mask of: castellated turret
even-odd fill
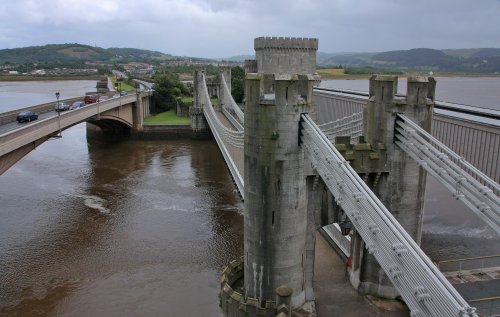
[[[264,74],[314,74],[316,71],[316,54],[318,47],[318,39],[312,38],[268,37],[260,37],[254,39],[254,46],[257,63],[257,72]]]
[[[257,61],[255,60],[244,60],[244,65],[245,73],[257,73]]]

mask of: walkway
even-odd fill
[[[406,317],[410,316],[408,309],[398,301],[392,300],[374,300],[370,301],[368,297],[359,295],[353,288],[349,281],[346,271],[345,263],[339,257],[321,234],[317,233],[316,238],[314,281],[314,288],[316,299],[316,309],[318,317],[333,317],[337,316],[348,317],[357,317],[361,316],[366,317],[384,316],[391,317]]]

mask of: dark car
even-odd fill
[[[17,115],[16,119],[19,123],[24,122],[29,122],[33,120],[37,120],[38,119],[38,115],[31,111],[24,111],[26,112],[22,112]]]
[[[85,104],[96,103],[98,100],[97,96],[93,95],[86,95],[84,99]]]
[[[83,101],[78,101],[74,102],[70,107],[69,110],[79,109],[80,108],[86,105],[85,104]]]

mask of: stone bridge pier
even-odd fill
[[[208,138],[211,136],[210,128],[206,119],[203,112],[202,96],[203,82],[203,77],[205,74],[205,70],[202,66],[195,69],[193,89],[193,98],[194,96],[193,105],[189,109],[189,115],[191,119],[191,132],[193,138],[203,139]]]

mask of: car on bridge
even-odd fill
[[[98,97],[94,95],[86,95],[84,99],[85,104],[96,103],[98,101]]]
[[[128,94],[128,92],[126,91],[122,91],[118,93],[115,93],[112,98],[117,98],[123,96],[127,96]]]
[[[35,113],[31,111],[26,111],[19,113],[16,118],[16,119],[19,123],[24,122],[28,122],[39,119],[38,118],[38,115]]]
[[[70,106],[69,110],[79,109],[80,108],[85,106],[85,103],[82,101],[76,101]]]
[[[54,109],[56,112],[69,110],[70,109],[70,105],[64,102],[57,102],[54,107]]]

